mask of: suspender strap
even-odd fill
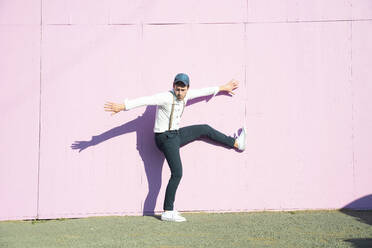
[[[172,93],[173,99],[172,107],[171,111],[169,125],[169,129],[167,130],[171,130],[173,117],[174,107],[175,103],[174,102],[174,97]]]
[[[183,109],[181,114],[181,118],[182,117],[185,107],[185,101],[183,99]]]

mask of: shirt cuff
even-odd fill
[[[128,99],[127,97],[124,101],[125,109],[124,111],[127,111],[131,109],[130,103],[129,105],[128,103]]]
[[[219,87],[217,86],[213,88],[215,89],[214,90],[213,97],[219,92]]]

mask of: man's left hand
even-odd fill
[[[224,85],[220,86],[220,91],[226,91],[230,94],[234,95],[235,93],[232,91],[238,88],[239,84],[240,83],[236,80],[232,79],[233,80],[229,81],[230,82]]]

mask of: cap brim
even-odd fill
[[[183,81],[179,80],[175,81],[174,84],[175,84],[179,82],[183,83],[185,86],[188,86],[189,84]]]

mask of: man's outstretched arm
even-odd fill
[[[211,95],[215,96],[218,92],[225,91],[232,95],[234,94],[233,89],[234,91],[237,87],[238,88],[239,83],[238,81],[233,79],[226,84],[220,86],[203,88],[201,89],[190,89],[187,94],[189,100],[199,97],[201,97]]]
[[[159,105],[164,104],[169,96],[169,93],[165,92],[162,93],[160,93],[150,96],[141,97],[130,100],[129,99],[125,99],[124,103],[121,103],[107,102],[104,106],[105,111],[110,112],[112,112],[111,116],[121,111],[124,111],[143,106],[154,105]]]

